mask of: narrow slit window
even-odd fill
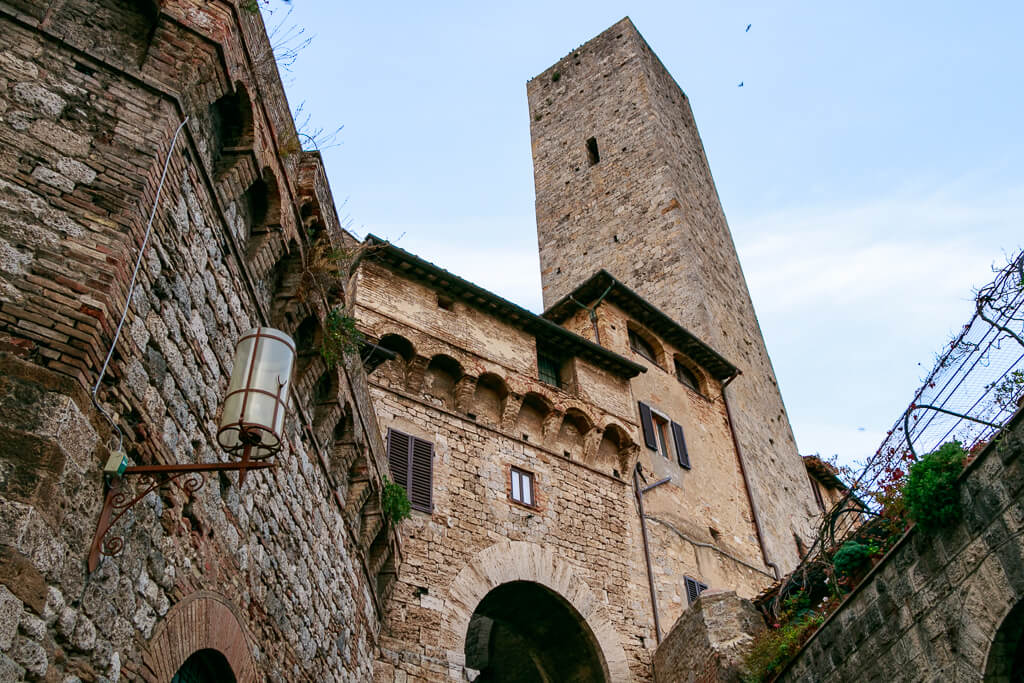
[[[586,147],[589,165],[596,165],[600,160],[598,145],[595,137],[592,137],[586,140]]]
[[[657,441],[658,448],[657,449],[661,455],[667,459],[670,455],[669,450],[669,442],[667,436],[669,422],[659,415],[653,415],[652,418]]]

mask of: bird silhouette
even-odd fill
[[[752,24],[748,24],[745,30],[745,32],[749,32],[750,28],[751,28]]]
[[[743,87],[744,85],[745,84],[741,81],[738,85],[737,87]]]

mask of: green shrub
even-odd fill
[[[854,540],[849,540],[842,545],[833,557],[833,562],[836,572],[839,576],[851,576],[855,574],[870,562],[870,557],[878,553],[880,549],[877,545],[871,544],[866,545]]]
[[[785,598],[781,602],[782,611],[780,615],[782,620],[789,621],[795,617],[803,616],[810,608],[811,603],[810,594],[803,590],[799,590],[790,594]]]
[[[963,469],[965,454],[959,441],[953,441],[942,445],[939,449],[924,456],[911,467],[903,491],[904,502],[910,516],[922,530],[929,532],[945,527],[959,520],[962,514],[955,485],[957,478]]]
[[[396,524],[402,520],[411,517],[411,506],[405,490],[403,487],[393,482],[385,476],[383,479],[382,500],[382,508],[385,516]]]
[[[321,353],[329,367],[334,367],[340,363],[344,355],[358,351],[363,341],[363,335],[356,327],[355,319],[337,310],[332,310],[325,319],[323,341],[321,349]]]
[[[794,658],[801,647],[825,619],[824,615],[811,613],[790,622],[778,628],[765,631],[756,638],[752,648],[744,660],[741,680],[745,683],[757,683],[770,680],[781,671],[790,660]]]

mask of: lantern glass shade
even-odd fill
[[[248,445],[250,458],[259,459],[272,456],[281,449],[284,421],[295,356],[295,344],[287,334],[273,328],[261,327],[249,330],[242,335],[237,344],[231,378],[224,404],[218,437],[221,447],[231,454],[240,455]]]

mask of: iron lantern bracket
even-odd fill
[[[249,460],[247,447],[245,455],[239,462],[131,466],[124,469],[123,474],[107,479],[105,498],[94,538],[90,547],[88,558],[88,572],[96,571],[102,556],[117,556],[123,549],[125,541],[123,536],[115,535],[107,538],[108,533],[127,511],[153,491],[173,481],[179,489],[189,495],[202,488],[205,482],[205,474],[213,472],[240,471],[239,486],[243,483],[247,471],[274,467],[276,463],[264,460]],[[129,476],[137,477],[141,490],[133,495],[133,491],[123,489],[124,479]]]

